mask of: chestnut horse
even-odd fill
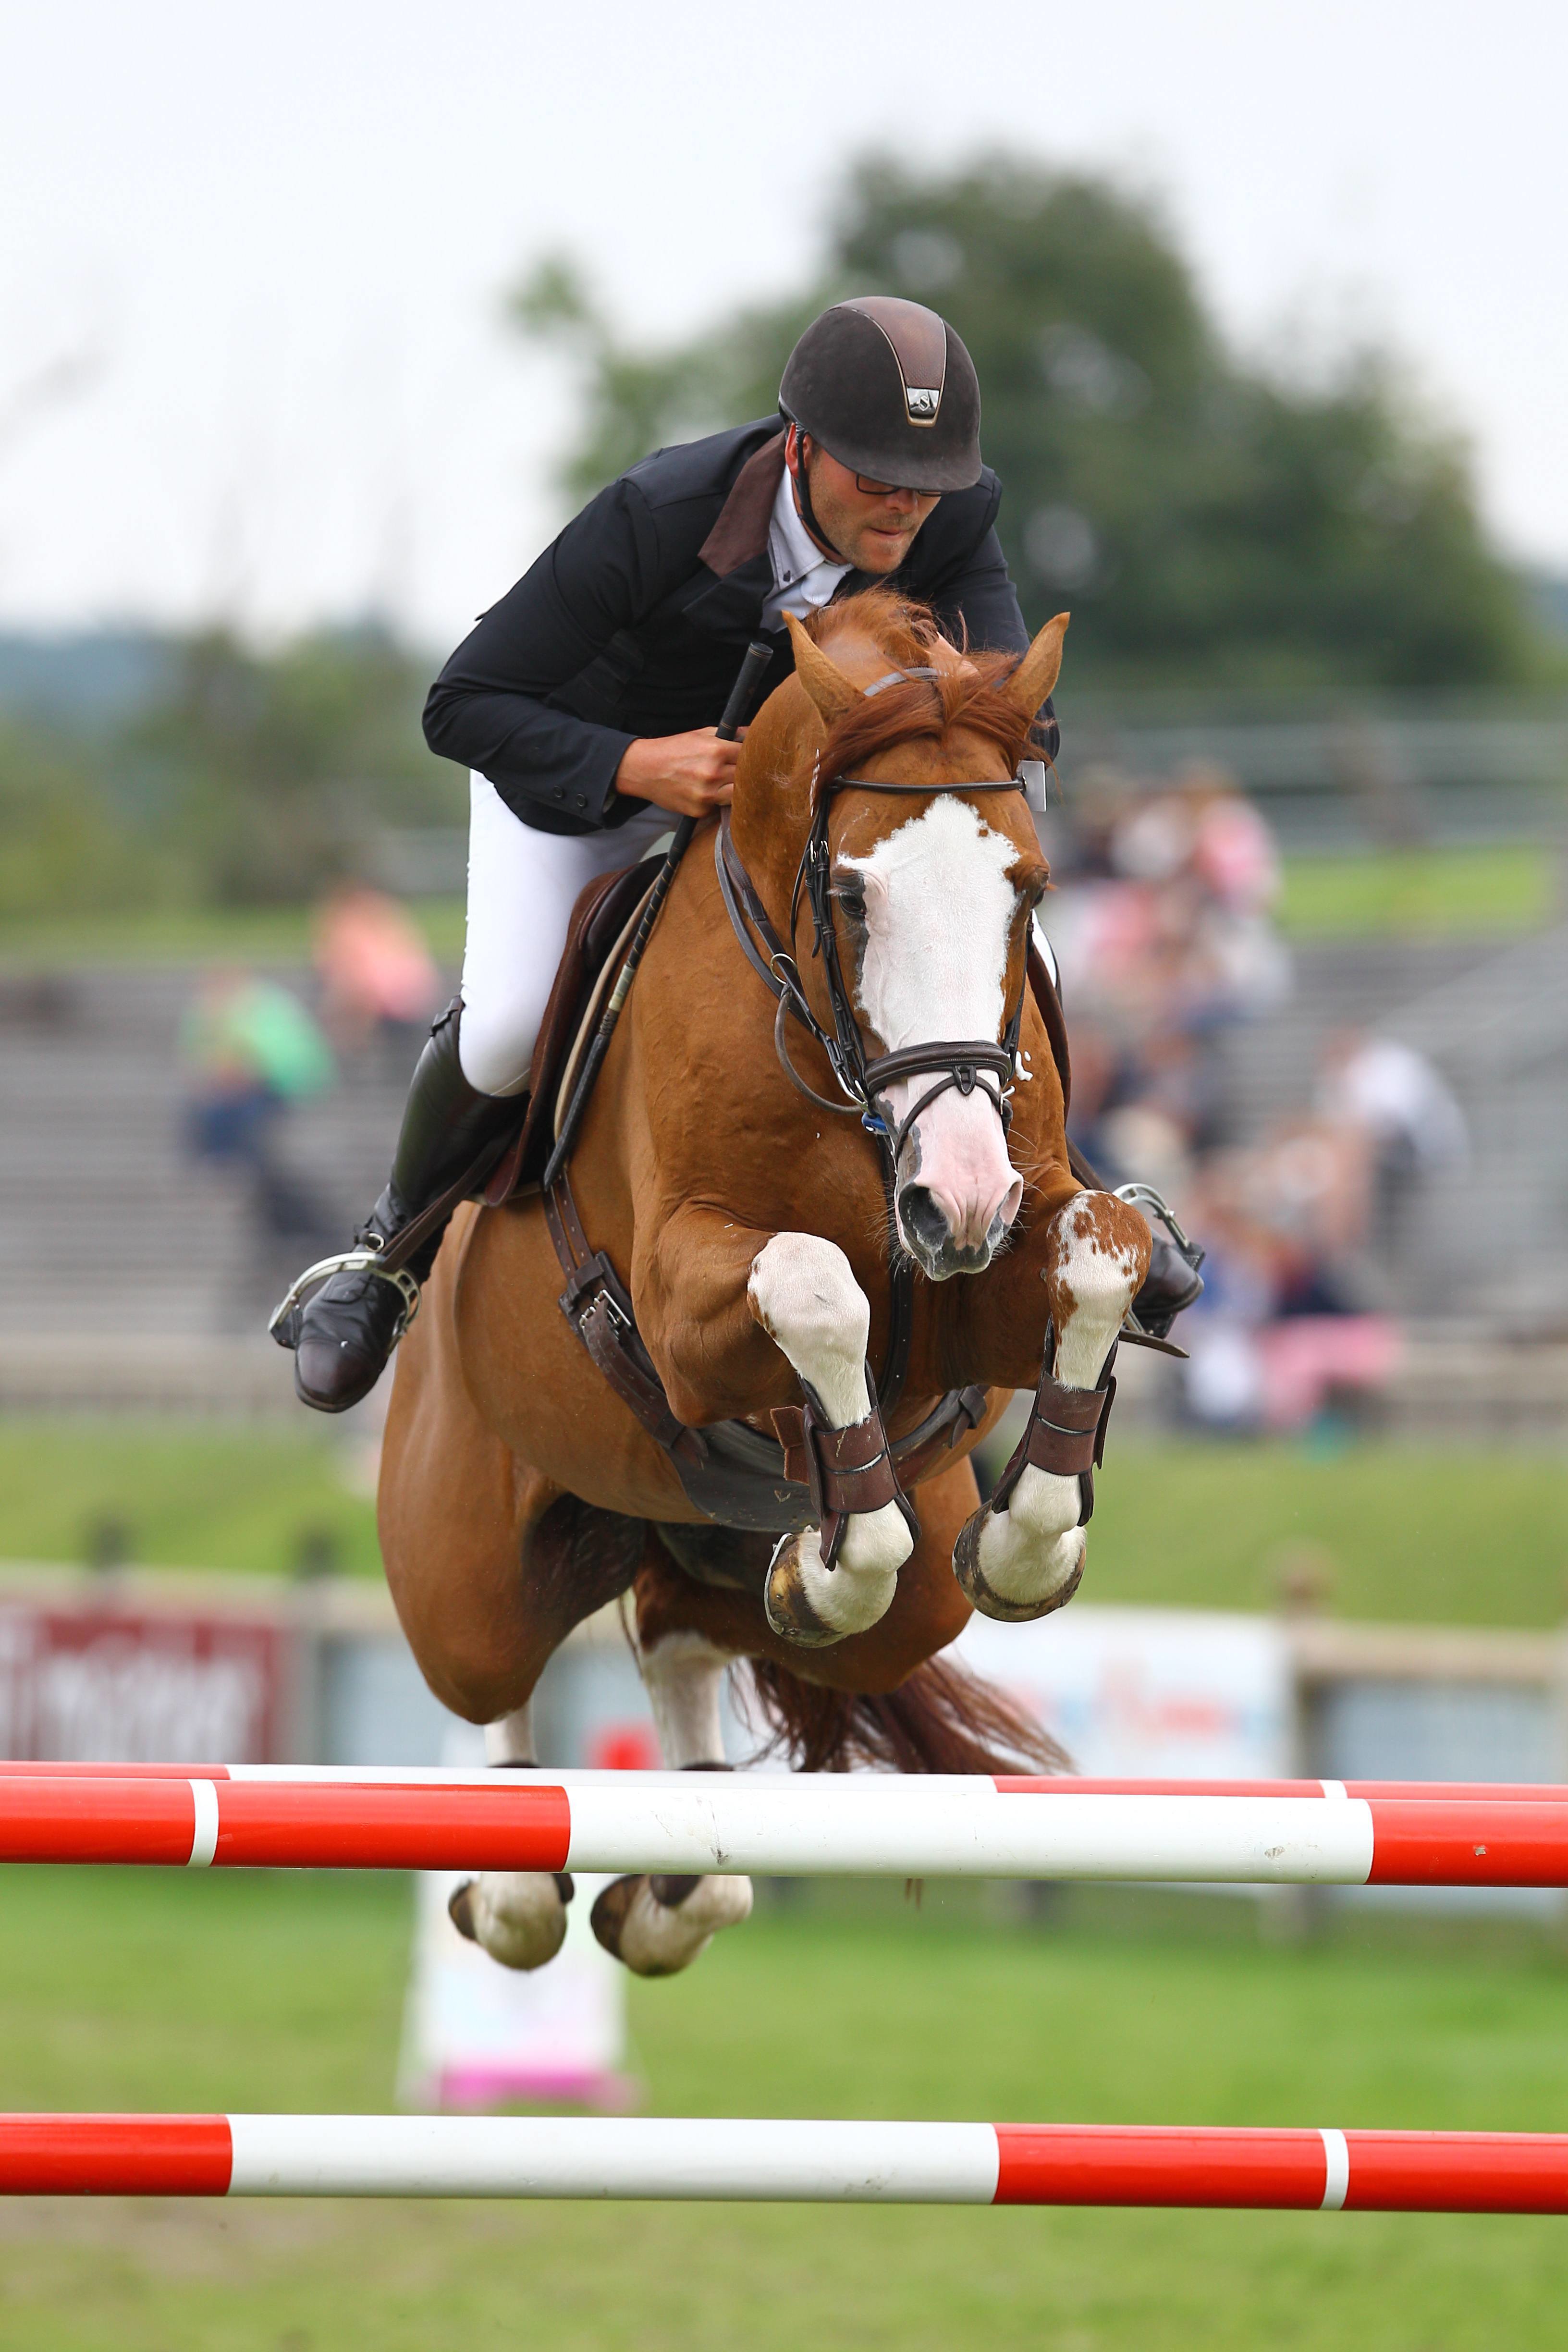
[[[1116,1336],[1146,1270],[1151,1237],[1136,1211],[1069,1173],[1058,1068],[1027,974],[1033,914],[1049,878],[1016,772],[1059,666],[1064,614],[1021,656],[960,653],[924,610],[873,591],[792,626],[797,665],[747,731],[724,845],[708,825],[677,872],[573,1150],[569,1213],[534,1195],[456,1217],[398,1361],[386,1429],[378,1515],[387,1576],[405,1633],[435,1694],[486,1732],[493,1762],[532,1760],[528,1703],[543,1666],[574,1625],[621,1593],[635,1594],[635,1644],[668,1766],[721,1768],[719,1696],[724,1670],[742,1657],[793,1760],[808,1769],[872,1759],[903,1769],[1001,1769],[1054,1750],[984,1686],[938,1657],[977,1606],[1005,1619],[1043,1615],[1077,1586]],[[617,1880],[595,1906],[599,1939],[643,1974],[679,1969],[751,1904],[744,1879]],[[536,1967],[560,1946],[571,1884],[542,1874],[485,1874],[457,1898],[458,1923],[509,1966]],[[723,1423],[761,1455],[776,1408],[790,1453],[792,1515],[710,1514],[690,1498],[684,1471]],[[1028,1433],[987,1506],[967,1456],[1017,1390],[1038,1384]],[[657,1410],[635,1410],[586,1351],[589,1326],[621,1347],[633,1317]],[[562,1220],[578,1237],[565,1262],[603,1252],[614,1303],[577,1275],[563,1300]],[[892,1265],[903,1255],[913,1309],[888,1374]],[[932,1424],[895,1480],[868,1363],[883,1368],[890,1446]]]

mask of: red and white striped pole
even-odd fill
[[[713,2119],[226,2116],[13,2115],[0,2116],[0,2195],[69,2194],[489,2197],[1176,2207],[1541,2213],[1568,2212],[1568,2135]]]
[[[0,1861],[248,1866],[1022,1877],[1205,1883],[1568,1886],[1568,1801],[1560,1792],[1526,1801],[1474,1790],[1450,1796],[1312,1794],[1061,1792],[1074,1784],[957,1777],[512,1773],[443,1780],[247,1774],[0,1776]]]

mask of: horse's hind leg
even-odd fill
[[[600,1943],[640,1976],[654,1977],[674,1974],[690,1964],[721,1929],[742,1922],[752,1911],[752,1882],[745,1876],[656,1874],[622,1877],[604,1889],[595,1906],[591,1922]],[[655,1718],[664,1765],[675,1769],[725,1770],[719,1699],[732,1654],[715,1646],[704,1633],[675,1622],[660,1601],[666,1587],[662,1573],[638,1577],[637,1660]],[[668,1566],[645,1550],[645,1563],[651,1572]],[[647,1544],[657,1555],[658,1540],[650,1528]]]
[[[411,1647],[432,1690],[452,1711],[486,1727],[487,1755],[497,1766],[534,1761],[529,1701],[545,1663],[577,1622],[630,1586],[641,1549],[642,1523],[588,1507],[520,1463],[475,1411],[456,1361],[450,1322],[453,1248],[449,1242],[426,1288],[426,1308],[400,1353],[384,1451],[378,1516],[388,1582]],[[571,1880],[551,1873],[486,1873],[459,1888],[452,1902],[455,1924],[504,1966],[531,1970],[553,1958],[564,1937]]]
[[[954,1549],[953,1565],[960,1585],[977,1610],[994,1618],[1017,1622],[1037,1618],[1067,1603],[1081,1579],[1086,1552],[1086,1496],[1078,1474],[1061,1475],[1030,1465],[1024,1468],[1002,1508],[985,1505],[968,1520]],[[1092,1392],[1146,1269],[1150,1244],[1149,1230],[1139,1213],[1111,1194],[1087,1192],[1075,1195],[1058,1212],[1047,1231],[1044,1276],[1056,1341],[1054,1364],[1047,1367],[1063,1389]]]

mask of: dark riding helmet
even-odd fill
[[[980,478],[980,393],[974,367],[962,340],[937,313],[910,300],[868,295],[840,302],[822,313],[799,339],[786,364],[779,393],[780,412],[853,472],[898,487],[939,493],[970,488]]]

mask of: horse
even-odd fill
[[[382,1553],[400,1622],[434,1694],[486,1731],[492,1763],[534,1761],[528,1702],[548,1658],[580,1620],[629,1593],[632,1639],[667,1767],[724,1769],[719,1694],[728,1668],[745,1659],[764,1719],[796,1769],[1060,1769],[1060,1750],[997,1694],[942,1656],[974,1608],[1019,1621],[1062,1605],[1080,1580],[1118,1335],[1149,1263],[1150,1230],[1133,1207],[1074,1178],[1032,919],[1049,881],[1018,773],[1037,711],[1057,680],[1068,614],[1050,621],[1022,656],[963,652],[923,608],[871,590],[792,625],[795,666],[747,730],[727,816],[700,829],[664,901],[560,1184],[455,1216],[395,1367],[377,1501]],[[751,1907],[746,1880],[616,1880],[594,1908],[598,1940],[642,1975],[674,1971]],[[508,1966],[538,1967],[560,1947],[572,1885],[549,1874],[487,1873],[454,1898],[457,1924]],[[1036,1391],[1024,1440],[984,1503],[970,1458],[1018,1389]]]

